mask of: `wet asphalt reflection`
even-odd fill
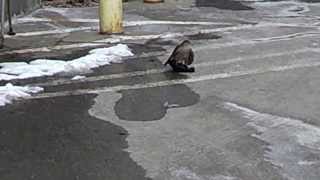
[[[188,86],[181,84],[177,85],[159,87],[156,87],[143,89],[131,90],[120,91],[122,97],[116,104],[114,108],[116,114],[119,118],[123,120],[134,121],[150,121],[159,120],[163,118],[166,114],[168,109],[173,108],[179,108],[194,105],[199,101],[200,97],[197,93],[193,92]]]

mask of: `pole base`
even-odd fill
[[[4,38],[1,34],[0,36],[0,49],[3,49],[4,47]]]
[[[124,31],[116,32],[103,32],[99,31],[99,34],[102,35],[123,35],[124,33]]]
[[[16,33],[12,31],[10,31],[6,33],[8,34],[6,35],[12,36],[16,35]]]

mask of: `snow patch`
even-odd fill
[[[14,19],[13,23],[16,24],[23,23],[38,22],[50,22],[51,20],[47,18],[42,18],[34,17],[29,15],[29,16],[22,17],[20,18]]]
[[[78,75],[76,76],[75,76],[70,80],[77,80],[86,78],[86,76],[82,76]]]
[[[119,45],[107,48],[99,48],[91,50],[88,55],[69,61],[56,60],[40,59],[29,62],[31,63],[20,62],[16,63],[14,62],[0,63],[1,68],[0,71],[0,80],[24,79],[28,78],[46,76],[50,76],[59,73],[74,73],[87,72],[88,70],[112,63],[118,63],[122,61],[122,57],[133,56],[133,54],[127,45],[119,44]]]
[[[3,106],[10,103],[14,100],[31,96],[31,94],[36,93],[43,91],[43,88],[39,87],[35,87],[23,86],[25,87],[19,86],[15,86],[10,83],[9,83],[4,86],[0,86],[0,106]]]

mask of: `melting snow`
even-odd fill
[[[86,76],[82,76],[78,75],[76,76],[75,76],[70,80],[77,80],[86,78]]]
[[[10,62],[4,63],[0,63],[1,68],[0,71],[0,80],[22,79],[45,76],[50,76],[59,73],[78,73],[90,70],[90,69],[105,65],[112,63],[118,63],[122,61],[122,57],[129,56],[133,56],[133,54],[129,48],[126,45],[120,44],[119,45],[107,48],[100,48],[91,50],[88,55],[70,61],[54,60],[40,59],[32,61],[29,63],[22,62],[14,63]]]
[[[0,63],[0,80],[24,79],[29,78],[35,77],[48,76],[53,75],[59,73],[81,73],[100,66],[107,65],[111,63],[118,63],[122,61],[122,57],[133,56],[133,54],[127,45],[119,44],[119,45],[107,48],[100,48],[91,50],[88,55],[70,61],[39,59],[29,62],[31,63],[21,62],[12,62]],[[40,87],[19,86],[15,86],[9,83],[4,86],[0,86],[0,106],[3,106],[17,99],[31,96],[32,93],[37,93],[44,90]],[[86,76],[74,76],[73,80],[84,78]]]
[[[4,86],[0,86],[0,106],[3,106],[10,103],[14,100],[19,99],[17,98],[22,98],[31,96],[32,93],[37,93],[43,91],[43,88],[39,87],[29,87],[27,86],[23,87],[19,86],[15,86],[10,83],[9,83]]]

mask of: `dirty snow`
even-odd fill
[[[1,68],[0,71],[0,80],[24,79],[28,78],[45,76],[49,76],[60,73],[82,73],[94,68],[112,63],[118,63],[122,61],[122,57],[133,56],[133,54],[129,48],[126,45],[120,44],[119,45],[107,48],[99,48],[91,50],[88,55],[69,61],[57,60],[39,59],[29,62],[31,63],[19,62],[18,63],[14,62],[0,63]]]
[[[0,80],[24,79],[28,78],[46,76],[50,76],[59,73],[82,73],[94,68],[112,63],[118,63],[122,61],[122,57],[133,56],[133,54],[129,48],[126,45],[120,44],[119,45],[107,48],[100,48],[91,50],[88,55],[69,61],[56,60],[40,59],[34,60],[29,63],[23,62],[10,62],[0,63]],[[10,103],[14,100],[31,96],[31,94],[36,93],[43,91],[43,88],[39,87],[19,86],[15,86],[9,83],[4,86],[0,86],[0,107]],[[85,76],[74,76],[73,80],[85,78]]]
[[[76,76],[75,76],[70,80],[77,80],[86,78],[86,76],[82,76],[78,75]]]
[[[36,93],[43,91],[43,88],[39,87],[31,87],[27,86],[23,87],[19,86],[15,86],[10,83],[9,83],[4,86],[0,86],[0,106],[3,106],[10,103],[14,100],[31,96],[31,94]]]

